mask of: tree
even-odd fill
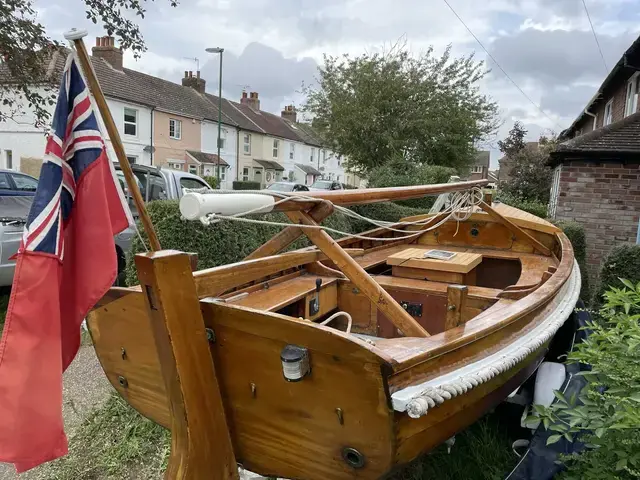
[[[476,151],[473,145],[494,132],[498,126],[497,105],[479,91],[478,83],[486,74],[482,62],[476,62],[473,56],[452,59],[449,46],[440,58],[434,57],[432,48],[420,56],[412,56],[405,45],[396,45],[386,52],[352,57],[348,55],[337,57],[325,55],[324,66],[319,68],[318,87],[307,87],[303,90],[308,99],[302,109],[313,117],[313,124],[332,145],[334,151],[347,157],[349,167],[367,175],[373,168],[400,156],[410,162],[465,168],[472,162]]]
[[[33,111],[36,127],[48,124],[49,115],[47,106],[55,103],[55,95],[59,78],[53,78],[47,71],[48,61],[53,49],[61,47],[60,43],[47,35],[44,26],[37,21],[36,11],[32,0],[2,0],[0,4],[0,57],[3,61],[0,65],[0,103],[3,107],[0,111],[0,121],[24,115],[27,109]],[[127,17],[137,16],[144,18],[145,12],[144,5],[147,0],[116,0],[112,2],[106,2],[102,0],[77,0],[83,2],[86,8],[86,17],[95,24],[101,22],[108,35],[116,36],[122,49],[131,49],[136,57],[146,50],[145,44],[137,24]],[[178,4],[177,0],[167,0],[173,8]]]
[[[502,162],[501,168],[506,168],[508,172],[508,180],[500,184],[500,190],[520,200],[533,201],[548,203],[550,194],[550,190],[553,173],[547,162],[549,155],[555,148],[557,141],[553,134],[549,137],[541,136],[537,145],[527,145],[524,140],[527,131],[520,122],[516,122],[505,139],[498,142],[498,146],[506,158],[506,162]]]
[[[521,123],[516,121],[513,127],[509,132],[508,136],[504,140],[500,140],[497,142],[500,150],[505,156],[509,157],[516,154],[525,148],[526,144],[524,140],[528,132]]]

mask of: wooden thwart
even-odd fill
[[[424,337],[429,336],[428,332],[421,326],[394,300],[392,296],[377,284],[362,267],[341,248],[324,230],[316,229],[305,229],[305,233],[310,240],[331,259],[346,276],[378,307],[405,336]],[[309,225],[318,225],[306,212],[287,212],[288,217],[294,222]]]

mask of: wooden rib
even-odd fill
[[[205,331],[205,325],[192,276],[190,260],[187,254],[175,251],[160,251],[136,256],[135,261],[140,282],[145,292],[145,301],[160,362],[160,366],[168,398],[171,415],[171,451],[165,477],[174,480],[202,479],[206,478],[225,480],[238,478],[238,471],[225,414],[222,396]]]
[[[376,304],[377,308],[389,318],[395,326],[407,336],[426,337],[430,334],[423,328],[392,298],[390,294],[380,287],[355,260],[348,255],[325,231],[317,229],[305,229],[305,233],[309,239],[331,259],[338,267],[370,300]],[[318,225],[306,212],[290,212],[286,213],[293,222],[309,225]]]
[[[447,289],[447,295],[448,299],[447,304],[447,311],[445,323],[445,331],[456,327],[462,323],[462,314],[465,307],[468,292],[468,288],[463,285],[449,285]]]
[[[518,240],[526,242],[533,246],[537,250],[544,255],[551,256],[551,250],[511,221],[493,208],[484,202],[480,202],[480,206],[487,214],[507,227]]]
[[[244,261],[274,255],[280,252],[300,237],[303,233],[302,228],[295,226],[287,227],[272,238],[269,241],[258,248],[244,259]],[[316,223],[320,223],[333,212],[333,205],[329,202],[323,202],[313,208],[309,213]]]

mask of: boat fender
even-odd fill
[[[194,192],[187,192],[180,200],[179,208],[182,216],[188,220],[197,220],[212,214],[219,214],[229,216],[250,211],[257,213],[267,213],[272,211],[275,201],[273,196],[269,195],[244,193],[232,194],[220,194],[216,193],[206,194]]]
[[[533,405],[541,405],[547,407],[551,405],[555,397],[554,391],[560,390],[566,379],[566,369],[564,364],[553,362],[543,362],[538,369],[535,382],[533,400]],[[529,414],[526,409],[521,423],[523,428],[536,429],[541,421],[524,422],[524,418]]]

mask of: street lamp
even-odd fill
[[[221,123],[222,101],[222,68],[223,56],[224,48],[218,47],[209,47],[211,48],[206,48],[206,52],[211,53],[217,53],[220,55],[219,74],[219,99],[218,106],[219,110],[218,115],[218,127],[217,150],[217,166],[216,173],[218,181],[218,188],[221,189],[220,164],[221,136]]]

